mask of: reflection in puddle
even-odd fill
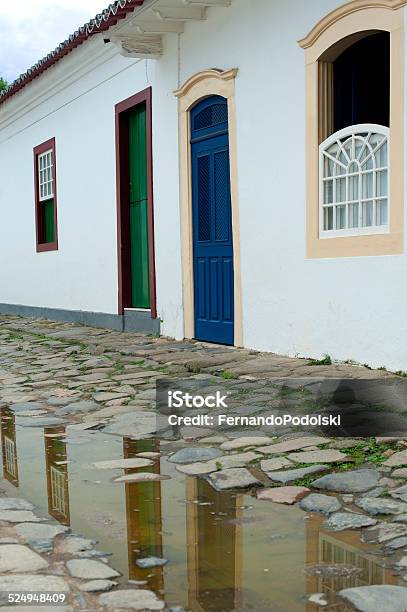
[[[307,524],[307,576],[306,587],[307,593],[325,593],[332,596],[337,592],[346,588],[365,586],[376,584],[398,585],[399,581],[395,575],[383,566],[383,559],[371,553],[376,548],[371,545],[361,543],[359,531],[353,531],[333,532],[322,529],[323,517],[314,514],[309,517]],[[347,606],[335,605],[335,611],[347,610]],[[318,609],[311,605],[308,610],[312,611]]]
[[[19,483],[18,476],[18,465],[16,441],[16,437],[15,416],[13,412],[8,409],[3,409],[1,412],[1,442],[3,462],[3,477],[15,486],[18,487]]]
[[[129,579],[138,580],[148,580],[151,589],[158,594],[163,592],[164,584],[163,567],[156,567],[148,569],[142,569],[137,566],[137,560],[148,557],[163,557],[161,505],[161,482],[131,483],[125,483],[125,488]],[[125,459],[136,457],[139,452],[159,452],[159,441],[153,440],[132,440],[128,438],[123,438],[123,455]],[[158,458],[153,466],[145,468],[137,468],[123,470],[125,474],[144,472],[160,473],[160,461]]]
[[[163,455],[169,447],[158,440],[133,440],[91,431],[66,433],[65,427],[40,429],[20,427],[11,410],[1,412],[1,433],[4,486],[11,496],[21,495],[76,533],[98,541],[100,549],[112,552],[111,564],[121,572],[125,580],[143,581],[170,605],[180,605],[194,612],[231,612],[235,610],[316,612],[320,608],[307,602],[307,594],[322,592],[332,595],[342,588],[371,584],[399,584],[398,578],[382,566],[382,558],[374,554],[375,546],[361,543],[359,532],[329,532],[322,528],[323,518],[317,515],[307,515],[297,508],[262,502],[243,493],[217,493],[205,480],[183,476]],[[160,453],[149,467],[125,469],[124,473],[145,472],[161,473],[171,476],[171,481],[115,483],[113,479],[124,472],[117,469],[98,469],[92,466],[93,462],[136,457],[141,453]],[[167,558],[168,565],[146,569],[138,567],[137,561],[147,557]],[[345,610],[336,602],[334,610]]]
[[[188,607],[192,610],[234,610],[240,606],[242,563],[242,548],[241,527],[230,522],[238,517],[240,508],[243,504],[243,495],[234,495],[230,493],[219,494],[204,480],[189,477],[186,482],[187,496],[187,532],[189,588],[188,595]]]
[[[65,438],[65,427],[44,428],[46,470],[47,482],[48,508],[48,513],[63,525],[70,526],[69,498],[68,469],[67,456],[67,446]]]

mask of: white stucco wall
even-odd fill
[[[351,359],[379,367],[384,365],[395,370],[407,368],[407,317],[403,316],[407,308],[407,294],[403,280],[407,271],[406,256],[367,257],[309,260],[305,258],[305,90],[304,52],[295,42],[306,34],[320,18],[342,3],[329,0],[314,0],[308,3],[296,0],[251,1],[235,0],[231,8],[217,15],[216,31],[209,21],[200,25],[201,37],[196,36],[195,26],[189,28],[182,38],[182,79],[205,67],[240,68],[236,83],[238,147],[238,166],[244,332],[244,343],[247,347],[292,355],[317,357],[327,353],[339,360]]]
[[[0,240],[3,256],[7,263],[0,271],[0,302],[5,303],[110,313],[117,313],[118,280],[117,273],[115,137],[114,105],[151,85],[153,89],[153,106],[154,126],[153,141],[155,216],[155,238],[158,312],[163,319],[163,333],[179,338],[183,336],[182,315],[180,248],[180,226],[178,210],[178,139],[177,104],[172,92],[176,86],[177,54],[168,47],[177,48],[177,39],[169,38],[166,42],[167,51],[159,62],[120,57],[113,47],[106,48],[101,39],[82,46],[7,103],[7,110],[24,96],[28,101],[56,80],[64,71],[68,73],[73,62],[78,67],[105,47],[108,55],[105,61],[4,128],[0,130],[0,163],[2,177],[8,177],[0,184],[0,201],[3,221],[0,226]],[[33,147],[52,137],[56,139],[57,187],[59,251],[36,253],[33,169]]]
[[[163,320],[162,333],[179,338],[183,336],[179,201],[177,104],[172,90],[197,71],[214,67],[225,69],[237,67],[236,98],[244,345],[253,348],[286,354],[317,357],[327,352],[337,359],[351,359],[376,366],[407,370],[407,292],[404,286],[407,269],[406,256],[369,257],[317,260],[305,259],[305,96],[304,53],[297,43],[321,17],[343,2],[335,0],[288,0],[233,0],[231,7],[209,9],[207,21],[188,24],[179,42],[176,35],[164,38],[164,56],[159,60],[140,61],[119,56],[110,45],[106,52],[100,39],[84,44],[6,104],[6,110],[33,98],[74,66],[80,66],[99,53],[106,53],[106,60],[63,89],[13,121],[8,127],[0,126],[1,209],[0,240],[3,265],[0,270],[0,302],[117,313],[117,276],[114,105],[150,85],[153,89],[153,129],[155,236],[158,314]],[[56,139],[57,155],[59,252],[35,253],[35,239],[32,148],[54,135]]]

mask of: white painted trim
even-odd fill
[[[377,124],[369,124],[356,124],[342,129],[334,133],[321,143],[320,148],[325,148],[333,144],[336,140],[350,136],[358,132],[362,133],[367,132],[372,132],[381,134],[389,138],[390,133],[390,129],[384,126]]]

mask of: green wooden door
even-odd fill
[[[148,225],[147,165],[146,128],[146,105],[141,105],[129,113],[129,159],[130,195],[129,199],[130,211],[130,225],[132,300],[132,307],[139,308],[150,308],[149,250]]]

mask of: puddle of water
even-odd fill
[[[147,468],[125,470],[125,474],[150,471],[171,476],[171,480],[139,483],[115,483],[112,479],[123,474],[122,470],[94,469],[92,462],[135,457],[139,452],[166,450],[159,440],[133,440],[91,431],[66,434],[65,428],[24,428],[17,425],[13,413],[3,409],[1,427],[3,485],[9,495],[20,496],[32,501],[37,507],[74,531],[99,542],[98,549],[112,553],[111,564],[123,574],[124,579],[143,580],[170,605],[182,605],[187,609],[199,612],[245,610],[301,611],[314,612],[320,608],[307,602],[307,594],[318,592],[334,593],[343,588],[373,584],[398,584],[400,580],[380,565],[381,558],[372,554],[374,547],[360,543],[359,532],[327,532],[322,527],[323,517],[306,514],[297,508],[262,502],[246,494],[217,493],[205,480],[182,475],[163,456]],[[314,564],[342,564],[359,568],[350,576],[324,577],[312,571]],[[169,561],[166,566],[147,570],[138,568],[136,560],[150,556],[163,557]]]

